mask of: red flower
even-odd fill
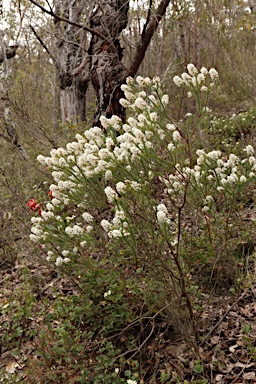
[[[27,204],[28,208],[29,206],[32,211],[36,211],[36,207],[37,203],[36,203],[35,199],[30,199]]]
[[[36,203],[35,199],[30,199],[27,204],[27,205],[31,210],[33,212],[39,211],[38,212],[40,216],[42,212],[41,208],[42,206],[42,204],[38,203]]]
[[[52,190],[49,190],[48,194],[51,200],[52,199],[54,198]]]

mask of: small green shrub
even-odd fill
[[[256,109],[253,108],[248,111],[245,111],[231,116],[217,117],[212,117],[209,122],[209,119],[205,126],[205,131],[208,135],[208,138],[212,145],[214,145],[218,148],[227,153],[240,153],[243,145],[251,143],[254,139],[256,134]]]

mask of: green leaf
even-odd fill
[[[247,324],[246,323],[242,329],[242,332],[246,334],[249,334],[251,331],[251,327]]]
[[[203,366],[197,363],[194,367],[194,372],[197,374],[201,374],[204,370]]]

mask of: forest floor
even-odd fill
[[[149,342],[147,348],[149,357],[148,362],[151,372],[153,367],[161,378],[149,382],[154,383],[195,383],[199,384],[214,383],[234,383],[239,384],[256,383],[256,281],[255,270],[250,274],[248,286],[238,293],[218,295],[211,299],[210,303],[204,310],[201,317],[200,336],[201,341],[196,352],[178,332],[168,333],[168,338],[159,336]],[[1,265],[0,276],[0,339],[1,347],[0,370],[0,382],[7,383],[31,383],[26,375],[27,361],[37,358],[36,353],[36,346],[33,338],[26,340],[24,333],[20,335],[20,344],[18,329],[16,334],[15,348],[11,348],[13,342],[3,342],[10,340],[6,334],[5,323],[13,324],[13,330],[15,330],[15,317],[9,320],[6,309],[14,304],[7,301],[12,297],[14,301],[22,303],[22,296],[24,292],[24,267],[20,265],[12,267],[7,263]],[[63,280],[50,274],[47,269],[41,268],[39,273],[35,265],[30,265],[29,268],[34,286],[34,294],[40,304],[41,299],[53,285],[59,285],[59,289],[68,294],[68,289]],[[42,318],[33,317],[33,311],[29,317],[28,327],[33,328],[39,327]],[[67,384],[60,379],[59,383]],[[199,360],[194,360],[196,355]]]

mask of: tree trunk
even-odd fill
[[[45,8],[35,0],[29,0],[44,12],[54,17],[57,34],[57,59],[47,50],[51,56],[59,73],[59,81],[61,92],[62,121],[68,121],[72,119],[84,121],[85,117],[85,99],[89,80],[91,82],[96,93],[97,103],[97,108],[94,118],[94,124],[100,126],[99,119],[101,115],[109,117],[115,114],[125,121],[125,109],[120,105],[119,101],[123,94],[120,88],[128,76],[135,76],[144,57],[151,40],[171,0],[161,0],[156,10],[152,8],[152,0],[149,0],[148,14],[137,44],[135,54],[128,68],[122,63],[123,51],[119,39],[121,33],[126,27],[128,22],[129,0],[100,0],[94,8],[89,18],[90,22],[90,27],[81,22],[82,14],[87,5],[84,0],[55,0],[55,12]],[[85,31],[90,32],[92,36],[87,57]]]
[[[85,108],[86,104],[86,95],[88,84],[88,80],[85,57],[86,41],[85,31],[78,32],[76,26],[62,22],[57,19],[55,20],[57,39],[57,53],[56,64],[59,74],[60,96],[61,114],[62,122],[73,121],[77,122],[86,120],[86,112]],[[63,15],[67,19],[74,22],[79,22],[83,8],[81,4],[77,5],[75,0],[56,0],[56,15]]]
[[[107,37],[104,41],[96,35],[92,35],[89,51],[90,62],[89,71],[92,84],[96,93],[97,101],[97,110],[94,119],[94,124],[99,124],[99,119],[101,115],[108,117],[114,114],[120,117],[124,120],[125,116],[125,109],[118,103],[123,94],[120,88],[120,84],[124,80],[127,69],[122,62],[122,49],[118,38],[123,29],[127,26],[128,20],[129,0],[116,0],[112,1],[104,0],[95,8],[91,15],[90,22],[90,27]]]
[[[12,46],[11,47],[7,46],[3,38],[3,34],[0,29],[0,63],[3,63],[3,75],[0,82],[0,137],[2,138],[10,144],[18,148],[21,152],[24,157],[27,156],[26,152],[22,145],[20,144],[18,136],[15,125],[10,117],[10,112],[9,114],[10,106],[10,101],[8,93],[9,87],[9,77],[8,60],[15,56],[18,45]]]
[[[125,81],[128,76],[135,76],[144,57],[153,35],[156,30],[158,25],[165,13],[170,0],[162,0],[157,9],[153,12],[151,8],[151,0],[146,21],[138,43],[133,60],[128,68],[122,63],[122,49],[118,38],[122,31],[127,26],[128,20],[129,0],[103,0],[96,8],[92,14],[90,20],[90,27],[101,34],[106,36],[106,40],[102,40],[98,36],[93,35],[89,49],[90,61],[90,65],[89,69],[91,80],[97,96],[97,110],[94,119],[94,124],[100,125],[99,120],[101,115],[108,117],[114,114],[118,116],[124,121],[125,119],[125,109],[120,105],[119,101],[123,94],[120,87]]]

